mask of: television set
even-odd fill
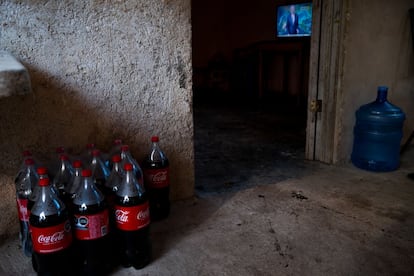
[[[282,5],[277,7],[277,12],[276,33],[277,37],[295,37],[310,36],[312,28],[312,2],[306,2],[304,3],[300,3],[288,5]]]

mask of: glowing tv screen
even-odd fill
[[[277,18],[276,27],[277,37],[288,37],[307,36],[311,36],[312,22],[312,3],[311,2],[307,3],[302,3],[289,5],[277,6]]]

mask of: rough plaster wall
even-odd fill
[[[349,160],[352,149],[353,139],[353,128],[355,121],[355,112],[361,105],[375,100],[377,85],[385,85],[389,86],[388,98],[390,102],[402,108],[407,116],[404,128],[404,137],[402,143],[406,141],[407,137],[414,129],[414,60],[411,29],[408,12],[409,8],[414,8],[413,0],[388,1],[384,0],[372,0],[366,1],[350,0],[350,11],[346,28],[344,73],[343,78],[342,95],[344,104],[342,108],[342,131],[339,157],[343,160]]]
[[[0,153],[0,196],[5,198],[4,206],[12,206],[8,212],[15,212],[14,196],[10,195],[14,173],[20,162],[22,149],[30,148],[40,159],[47,159],[53,156],[54,148],[60,145],[70,146],[75,153],[81,151],[87,142],[95,142],[100,149],[108,149],[113,139],[119,136],[131,146],[132,153],[140,160],[149,149],[149,139],[154,133],[160,136],[162,145],[171,160],[172,199],[192,196],[194,187],[193,149],[192,94],[190,0],[67,1],[21,1],[5,0],[0,2],[0,48],[10,52],[27,67],[31,76],[33,95],[0,99]],[[8,217],[1,209],[0,235]]]

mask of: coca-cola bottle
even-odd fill
[[[131,153],[128,145],[122,145],[121,148],[121,156],[122,162],[121,160],[122,166],[123,168],[126,163],[129,163],[133,165],[133,170],[136,177],[139,181],[141,183],[143,183],[143,174],[141,169],[138,163],[134,158]]]
[[[25,164],[26,168],[19,178],[17,178],[17,182],[15,183],[16,193],[16,199],[18,215],[20,227],[20,231],[19,235],[24,254],[29,257],[31,256],[32,252],[32,243],[30,235],[29,226],[29,221],[30,211],[28,208],[28,204],[29,198],[33,191],[34,186],[38,180],[38,176],[35,169],[33,159],[29,158],[25,160]]]
[[[117,252],[118,248],[117,245],[118,243],[116,239],[116,222],[115,218],[114,209],[116,198],[116,193],[122,181],[123,173],[121,166],[121,158],[119,154],[113,156],[111,163],[113,164],[112,168],[111,173],[106,182],[103,191],[109,206],[110,214],[110,227],[111,231],[110,235],[111,243],[111,252]],[[119,254],[116,254],[113,260],[115,264],[119,264]]]
[[[108,169],[104,163],[101,158],[101,154],[100,150],[96,149],[95,148],[92,152],[92,159],[91,164],[92,176],[94,180],[97,187],[102,191],[104,188],[105,183],[110,174],[110,170]]]
[[[109,205],[110,209],[114,209],[113,208],[115,201],[116,193],[122,181],[123,173],[121,166],[121,158],[119,154],[112,156],[112,160],[111,163],[113,164],[111,172],[106,182],[105,182],[103,191]]]
[[[95,148],[96,150],[96,145],[93,143],[88,143],[86,146],[85,150],[81,155],[81,159],[83,164],[87,165],[91,164],[92,158],[92,153]]]
[[[25,175],[27,166],[26,165],[26,160],[28,159],[32,159],[34,162],[36,168],[37,163],[34,158],[30,150],[24,150],[22,156],[23,154],[23,161],[19,169],[18,170],[17,174],[16,174],[14,182],[16,183],[20,181]]]
[[[71,214],[73,209],[73,198],[74,198],[77,191],[81,185],[82,179],[82,163],[80,160],[77,160],[73,161],[72,166],[74,171],[72,176],[70,180],[64,189],[65,192],[64,197],[64,201],[68,209],[69,214]]]
[[[111,264],[109,230],[109,211],[104,196],[96,186],[93,179],[91,169],[86,169],[82,171],[82,182],[73,199],[74,224],[75,242],[75,247],[77,254],[77,262],[80,266],[80,272],[84,275],[102,275],[108,273],[111,268]]]
[[[44,178],[39,180],[40,191],[37,200],[32,208],[29,220],[33,244],[33,251],[32,258],[33,268],[38,271],[38,275],[73,275],[71,260],[72,246],[72,233],[71,226],[66,208],[64,204],[58,197],[49,182],[49,178]]]
[[[67,155],[64,147],[62,146],[58,146],[60,147],[56,147],[55,151],[56,155],[56,157],[52,159],[49,165],[48,164],[49,169],[48,174],[49,172],[49,179],[50,177],[52,184],[54,178],[57,174],[61,166],[61,160],[60,158],[62,154],[63,154]]]
[[[150,152],[144,160],[142,165],[144,176],[145,186],[149,197],[151,220],[156,221],[168,217],[170,210],[169,189],[170,191],[169,174],[169,160],[159,146],[159,140],[158,136],[153,136],[151,139],[152,143],[152,147]]]
[[[112,156],[112,162],[113,166],[112,167],[111,173],[105,183],[103,191],[105,196],[108,203],[110,216],[109,217],[109,221],[110,229],[116,230],[115,210],[114,209],[116,197],[116,193],[118,189],[121,184],[123,175],[123,171],[121,167],[121,156],[119,154]],[[111,245],[111,252],[117,252],[118,248],[117,243],[118,245],[116,231],[111,231],[110,235]],[[119,254],[115,254],[113,257],[114,264],[119,265]]]
[[[65,198],[65,188],[68,184],[72,178],[73,172],[73,168],[71,164],[70,163],[68,156],[65,154],[61,154],[60,157],[60,163],[59,168],[53,180],[53,184],[58,191],[59,195],[62,199]]]
[[[115,211],[115,215],[118,238],[118,244],[120,251],[120,262],[124,267],[128,267],[132,266],[138,269],[145,267],[151,260],[151,244],[149,234],[150,217],[149,210],[149,205],[146,193],[142,183],[139,182],[135,176],[133,169],[133,165],[127,162],[124,166],[125,173],[123,180],[116,194]]]
[[[39,196],[40,192],[40,187],[38,184],[38,182],[40,179],[49,178],[48,175],[48,169],[45,167],[38,167],[36,171],[38,176],[38,180],[34,183],[32,192],[28,199],[28,210],[30,211],[37,200]]]
[[[122,140],[120,139],[116,139],[113,141],[113,145],[112,147],[104,159],[105,160],[105,164],[108,168],[112,169],[112,157],[115,155],[119,155],[121,152]]]

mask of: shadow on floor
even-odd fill
[[[232,101],[228,98],[221,101],[199,101],[194,104],[195,159],[196,193],[201,196],[228,191],[234,191],[257,185],[257,183],[266,184],[279,182],[289,178],[299,177],[307,173],[310,164],[304,160],[306,129],[306,109],[288,101],[278,101],[274,99],[263,101]]]

